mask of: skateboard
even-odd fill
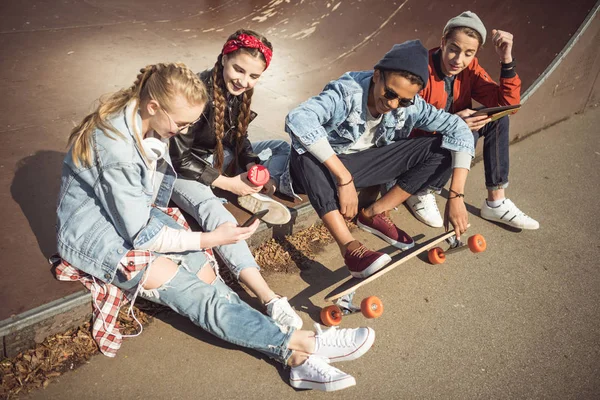
[[[325,296],[325,301],[331,301],[335,304],[324,307],[321,311],[320,316],[322,324],[329,326],[339,325],[344,315],[360,312],[367,318],[378,318],[383,312],[383,305],[380,299],[375,296],[371,296],[362,300],[360,308],[352,303],[356,290],[361,287],[387,273],[402,264],[428,250],[428,261],[434,265],[445,262],[446,256],[453,253],[467,249],[477,253],[485,251],[487,245],[483,236],[479,234],[472,235],[466,243],[456,240],[455,233],[451,231],[440,235],[420,244],[416,244],[413,248],[402,253],[401,257],[387,265],[372,275],[363,279],[351,277],[345,281]],[[435,246],[444,241],[449,244],[449,248],[445,250]]]

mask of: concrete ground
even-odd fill
[[[471,171],[466,196],[471,212],[469,234],[480,233],[486,237],[489,249],[482,254],[458,253],[441,266],[433,266],[417,258],[359,290],[357,296],[379,295],[386,306],[383,317],[370,321],[357,314],[342,321],[342,327],[369,325],[375,329],[378,337],[372,350],[359,360],[337,366],[356,377],[357,386],[337,393],[297,392],[287,384],[288,371],[256,354],[217,341],[177,315],[157,319],[137,338],[127,339],[115,360],[97,355],[86,365],[57,379],[45,389],[29,394],[25,399],[100,399],[111,398],[152,399],[241,398],[253,399],[326,398],[396,399],[400,398],[445,399],[482,398],[505,399],[525,398],[580,399],[600,398],[600,264],[595,256],[600,246],[598,231],[600,224],[600,142],[597,135],[600,118],[599,108],[593,108],[511,146],[511,186],[507,192],[520,208],[541,222],[540,231],[515,232],[477,217],[484,195],[482,162]],[[274,275],[267,278],[277,291],[290,297],[296,308],[302,310],[306,328],[311,326],[325,295],[345,273],[335,246],[330,245],[317,257],[309,271],[299,275]],[[440,231],[424,227],[403,208],[393,215],[396,221],[410,233],[431,237]],[[362,232],[356,235],[374,247],[383,247],[383,242]]]

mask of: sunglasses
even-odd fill
[[[196,120],[192,122],[188,123],[176,123],[169,113],[161,107],[161,110],[167,115],[171,122],[175,124],[177,127],[177,131],[173,133],[177,134],[184,133],[187,133],[182,131],[186,131],[189,127],[197,122],[201,119],[202,115]]]
[[[380,76],[382,76],[382,78],[384,86],[384,97],[389,100],[395,100],[397,99],[399,103],[399,107],[408,107],[412,105],[414,105],[414,97],[413,99],[409,99],[400,97],[397,93],[387,86],[385,77],[385,73],[381,70]]]

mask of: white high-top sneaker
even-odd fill
[[[301,365],[291,368],[290,375],[290,385],[295,388],[302,389],[313,389],[325,391],[332,391],[344,389],[348,387],[356,385],[356,381],[353,377],[330,365],[327,359],[312,355]]]
[[[487,200],[484,200],[481,210],[481,217],[487,220],[503,223],[516,228],[534,230],[539,229],[539,223],[535,220],[525,214],[509,199],[505,199],[501,205],[495,208],[489,207]]]
[[[358,358],[363,355],[370,349],[374,342],[375,338],[375,332],[371,327],[366,327],[347,329],[339,329],[339,327],[333,327],[323,330],[319,324],[315,324],[316,332],[316,341],[315,348],[313,355],[326,358],[333,362],[350,361]]]
[[[438,228],[443,226],[443,219],[438,208],[433,190],[426,190],[428,191],[423,191],[409,197],[406,202],[412,212],[418,220],[432,227]]]

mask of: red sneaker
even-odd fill
[[[361,210],[357,219],[357,224],[360,228],[381,238],[388,243],[400,249],[405,250],[412,248],[414,245],[413,239],[406,233],[397,227],[384,213],[378,214],[370,218],[364,215],[364,210]]]
[[[358,278],[366,278],[373,274],[381,269],[391,261],[391,257],[387,254],[373,251],[370,250],[360,243],[357,244],[360,246],[351,251],[347,249],[344,258],[347,267],[352,276]]]

